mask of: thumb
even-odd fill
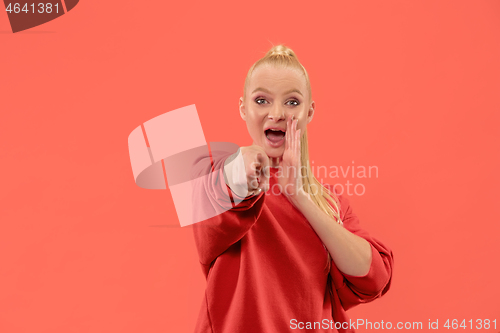
[[[259,188],[264,192],[266,192],[269,188],[269,157],[264,153],[261,152],[257,153],[256,158],[257,159],[260,166],[259,171],[259,182],[260,180]]]
[[[264,154],[260,152],[258,152],[256,156],[256,160],[259,164],[260,165],[264,165],[265,163],[266,158],[264,158],[268,156],[264,156]]]

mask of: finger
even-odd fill
[[[269,177],[269,168],[270,164],[269,157],[264,153],[259,153],[259,157],[258,155],[260,165],[259,166],[258,175],[266,174],[267,177]]]
[[[257,176],[249,176],[248,179],[249,190],[254,190],[258,188],[259,186],[259,181]]]
[[[261,167],[261,163],[259,160],[259,152],[255,158],[255,159],[250,165],[251,169],[249,173],[249,175],[253,175],[257,174]]]
[[[269,164],[265,164],[267,165],[263,165],[260,176],[266,179],[268,179],[270,176],[270,168]]]
[[[285,150],[289,149],[290,143],[290,127],[291,129],[290,117],[287,121],[287,126],[285,134]]]
[[[252,184],[250,188],[248,190],[248,195],[256,195],[263,191],[262,190],[261,186],[258,184],[257,180],[254,180],[250,183]],[[256,185],[258,186],[253,186]]]
[[[298,125],[298,121],[297,119],[296,128],[297,138],[296,145],[297,154],[299,154],[296,156],[299,156],[300,150],[300,136],[301,130],[299,129],[297,129]]]
[[[260,184],[258,189],[262,191],[267,192],[269,189],[269,184],[268,182],[264,182]]]
[[[264,169],[269,166],[269,157],[264,153],[259,153],[259,158],[260,168],[261,170]]]
[[[264,173],[262,173],[261,177],[258,179],[260,179],[259,188],[265,192],[266,191],[269,189],[269,177]]]
[[[252,180],[248,183],[248,188],[247,192],[250,194],[255,192],[255,191],[259,189],[259,184],[256,179]]]
[[[259,152],[258,154],[257,152],[256,158],[256,162],[259,163],[260,166],[264,161],[265,163],[265,158],[263,154]]]
[[[270,169],[269,171],[270,165],[269,157],[267,155],[263,154],[262,153],[260,161],[261,165],[259,176],[260,182],[267,182],[269,181],[270,173]]]
[[[301,144],[300,146],[301,140],[301,131],[299,128],[296,133],[296,150],[295,152],[299,162],[300,163],[301,154],[300,150]]]
[[[286,148],[287,150],[291,148],[291,144],[292,124],[291,117],[290,117],[287,122],[287,129],[286,133],[287,135],[287,139],[286,137],[287,144]]]

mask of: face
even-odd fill
[[[299,121],[297,127],[303,134],[307,125],[312,119],[314,112],[314,102],[310,102],[304,75],[296,69],[282,68],[277,68],[270,66],[260,66],[253,71],[248,83],[245,99],[241,96],[239,107],[241,116],[245,121],[254,145],[262,146],[269,157],[282,157],[285,147],[285,133],[287,129],[287,120],[293,116]]]

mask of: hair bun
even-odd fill
[[[280,45],[273,46],[267,53],[266,56],[283,56],[296,57],[294,52],[289,48],[286,46],[282,44],[278,44]]]

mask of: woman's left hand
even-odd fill
[[[282,193],[296,206],[297,201],[306,196],[306,192],[303,189],[301,166],[301,130],[297,128],[298,119],[293,119],[293,116],[287,120],[287,129],[285,135],[285,150],[279,166],[281,170],[278,180]]]

